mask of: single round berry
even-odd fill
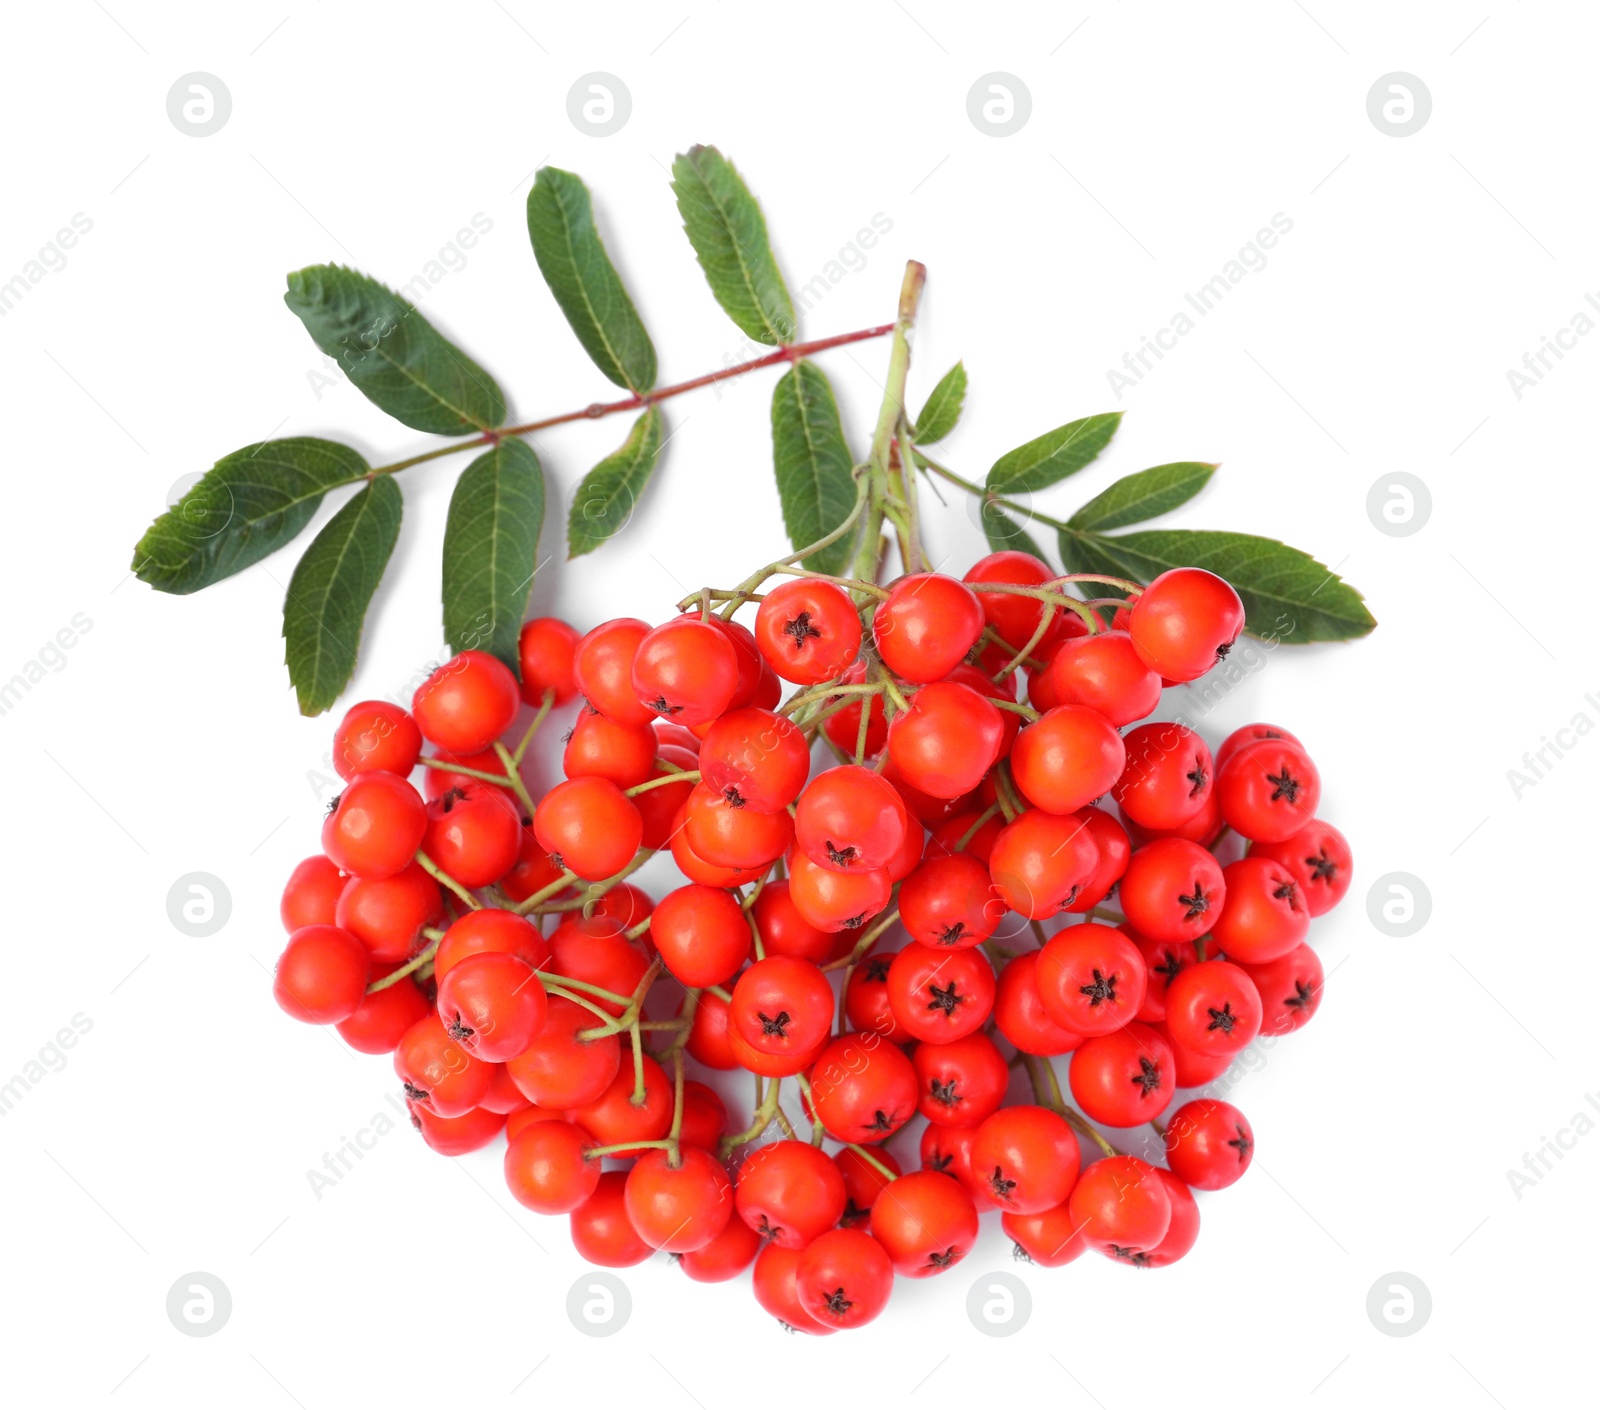
[[[980,1124],[972,1142],[971,1159],[974,1176],[981,1181],[989,1202],[1000,1209],[1021,1214],[1036,1213],[1054,1207],[1066,1199],[1078,1177],[1080,1158],[1076,1137],[1064,1118],[1039,1105],[1017,1105],[1000,1109]]]
[[[889,1256],[882,1245],[865,1232],[854,1229],[834,1229],[820,1235],[807,1245],[796,1266],[795,1283],[800,1305],[820,1324],[842,1329],[862,1326],[875,1318],[885,1309],[892,1289],[894,1270]]]
[[[424,737],[456,755],[471,754],[488,749],[513,722],[521,702],[517,680],[502,662],[487,653],[471,650],[462,652],[434,671],[413,696],[412,713]]]
[[[765,661],[780,678],[802,685],[812,685],[836,679],[855,660],[862,637],[860,618],[850,598],[835,584],[798,579],[781,584],[766,595],[757,613],[754,636]]]
[[[1143,958],[1132,940],[1119,929],[1093,922],[1076,924],[1056,933],[1039,952],[1034,978],[1046,1013],[1060,1026],[1089,1038],[1111,1033],[1131,1022],[1143,1003],[1147,980]]]
[[[1249,1045],[1259,1033],[1263,1017],[1260,995],[1246,973],[1238,966],[1221,960],[1209,960],[1187,967],[1173,981],[1167,992],[1165,1027],[1174,1042],[1197,1053],[1231,1057]]]
[[[1174,1112],[1168,1123],[1164,1139],[1169,1167],[1180,1180],[1197,1189],[1214,1190],[1228,1187],[1241,1178],[1251,1163],[1256,1141],[1249,1121],[1237,1107],[1216,1099],[1202,1098],[1187,1103]]]
[[[415,766],[422,747],[422,734],[411,714],[400,707],[384,701],[365,701],[352,706],[335,731],[332,752],[334,767],[340,778],[347,780],[362,772],[381,771],[406,777]]]
[[[551,705],[558,706],[569,703],[579,692],[574,671],[575,652],[580,638],[575,629],[559,618],[545,617],[533,619],[523,624],[519,633],[518,650],[522,696],[525,702],[537,708],[543,704],[546,691],[551,695]]]
[[[1130,925],[1141,935],[1156,940],[1182,941],[1199,939],[1214,927],[1226,901],[1226,887],[1223,869],[1212,854],[1198,844],[1176,838],[1162,838],[1135,849],[1119,886],[1121,905]]]
[[[1159,1117],[1171,1101],[1177,1083],[1171,1045],[1161,1031],[1141,1022],[1134,1022],[1113,1033],[1088,1039],[1072,1056],[1068,1079],[1075,1102],[1087,1117],[1103,1125],[1124,1128],[1140,1125]]]
[[[967,1256],[979,1235],[978,1213],[972,1198],[959,1183],[934,1172],[920,1171],[901,1176],[886,1187],[873,1206],[871,1233],[887,1253],[895,1271],[905,1277],[922,1278],[945,1272]]]
[[[1274,843],[1293,836],[1313,820],[1320,797],[1320,776],[1308,754],[1297,745],[1281,740],[1266,740],[1244,746],[1231,756],[1217,779],[1218,798],[1223,818],[1237,833],[1253,842]]]
[[[1301,896],[1310,915],[1314,918],[1327,913],[1341,901],[1349,890],[1353,876],[1351,848],[1342,833],[1326,821],[1314,820],[1288,838],[1252,846],[1251,855],[1275,861],[1287,869],[1299,884]]]
[[[1200,568],[1176,568],[1159,575],[1135,600],[1129,614],[1128,631],[1140,658],[1164,679],[1180,684],[1197,678],[1225,656],[1245,626],[1245,611],[1237,593],[1225,580]]]
[[[1131,637],[1125,632],[1109,631],[1064,641],[1052,660],[1049,672],[1057,703],[1082,705],[1097,712],[1115,726],[1125,726],[1149,716],[1160,702],[1161,676],[1149,668],[1136,652]]]
[[[878,1144],[894,1134],[916,1114],[918,1101],[917,1074],[910,1060],[892,1043],[876,1033],[851,1033],[827,1043],[810,1068],[811,1106],[822,1125],[837,1140],[865,1145]]]
[[[688,726],[708,723],[722,713],[733,699],[738,685],[738,658],[731,640],[716,627],[695,615],[676,618],[650,631],[640,642],[632,664],[632,683],[636,696],[652,714]]]
[[[361,1006],[369,978],[371,956],[365,945],[355,935],[334,925],[310,925],[294,932],[279,959],[274,977],[273,996],[287,1014],[305,1023],[332,1024],[350,1019]]]
[[[1122,775],[1125,762],[1125,743],[1109,721],[1094,710],[1074,703],[1055,707],[1019,733],[1012,750],[1011,765],[1019,790],[1037,807],[1054,814],[1069,814],[1109,791]]]
[[[395,875],[411,863],[427,829],[428,816],[422,799],[408,782],[394,774],[373,772],[358,775],[347,785],[323,823],[321,839],[324,852],[341,871],[366,879],[378,880]]]
[[[943,679],[962,659],[977,641],[985,624],[983,608],[970,588],[955,579],[934,572],[904,576],[891,585],[888,596],[876,610],[873,623],[874,643],[882,659],[892,672],[910,682],[926,683]]]

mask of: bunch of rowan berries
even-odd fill
[[[1219,1099],[1174,1100],[1218,1077],[1256,1036],[1297,1030],[1317,1011],[1324,979],[1307,928],[1349,890],[1351,853],[1339,830],[1318,819],[1318,769],[1289,731],[1258,723],[1233,732],[1215,752],[1187,725],[1145,721],[1170,685],[1195,680],[1223,658],[1244,627],[1244,608],[1229,583],[1197,568],[1172,569],[1126,600],[1078,597],[1037,557],[1009,550],[985,557],[962,578],[918,572],[883,586],[796,571],[772,591],[710,591],[664,625],[611,619],[584,635],[549,617],[522,628],[519,679],[493,655],[466,650],[433,673],[406,710],[380,701],[355,705],[337,728],[333,760],[346,785],[323,824],[322,853],[297,866],[281,900],[289,940],[275,974],[278,1003],[367,1053],[391,1053],[417,1128],[435,1150],[457,1156],[504,1136],[507,1186],[529,1210],[569,1216],[576,1249],[595,1264],[626,1267],[664,1249],[700,1282],[752,1272],[756,1301],[793,1329],[818,1334],[867,1323],[885,1307],[895,1276],[930,1277],[960,1262],[978,1237],[980,1211],[997,1209],[1021,1256],[1054,1267],[1090,1251],[1144,1268],[1183,1258],[1199,1235],[1198,1191],[1231,1186],[1250,1165],[1255,1137],[1242,1111]],[[581,696],[558,783],[535,801],[520,768],[534,726]],[[693,1068],[756,1075],[751,1122],[731,1133],[726,1102]],[[1151,1124],[1164,1135],[1165,1167],[1119,1152],[1104,1132]],[[627,879],[654,856],[669,854],[685,881],[656,902]],[[886,1144],[920,1115],[919,1169],[907,1173]],[[515,746],[505,743],[525,705],[538,712]],[[781,1101],[790,1081],[809,1133]],[[1033,1099],[1010,1099],[1022,1069]],[[732,617],[757,602],[752,631]],[[1066,1093],[1051,1060],[1068,1056]]]

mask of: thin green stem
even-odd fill
[[[415,860],[430,876],[453,892],[460,899],[472,909],[482,909],[481,902],[454,878],[437,866],[420,848],[415,855]]]
[[[503,743],[497,740],[492,747],[505,768],[509,785],[524,809],[524,825],[530,825],[537,809],[520,775],[520,771],[515,756]]]
[[[519,766],[533,738],[553,707],[555,696],[553,688],[547,687],[542,695],[540,707],[512,754],[514,764]]]
[[[701,772],[697,770],[676,770],[623,791],[626,797],[632,797],[669,784],[687,781],[698,782],[701,778]]]

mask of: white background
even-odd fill
[[[81,211],[94,229],[0,321],[7,536],[0,678],[10,678],[79,612],[94,625],[0,723],[10,795],[3,1081],[80,1013],[93,1027],[0,1121],[6,1224],[0,1387],[67,1404],[638,1403],[716,1407],[845,1394],[866,1403],[1243,1404],[1534,1406],[1589,1395],[1600,1134],[1587,1135],[1519,1199],[1506,1174],[1600,1093],[1592,855],[1600,744],[1591,734],[1517,800],[1506,772],[1580,711],[1600,721],[1593,609],[1595,339],[1585,339],[1519,400],[1505,374],[1599,290],[1592,64],[1600,23],[1580,5],[1258,3],[1214,6],[660,5],[194,5],[77,1],[7,13],[5,280]],[[379,463],[421,447],[348,386],[314,387],[323,360],[280,301],[285,271],[334,258],[401,285],[481,212],[494,226],[423,309],[499,378],[520,420],[616,395],[582,356],[536,273],[521,211],[533,170],[547,161],[581,172],[671,382],[724,364],[742,344],[693,265],[665,180],[675,150],[717,142],[758,191],[792,288],[819,272],[880,211],[894,230],[803,319],[809,337],[889,320],[906,257],[931,270],[912,372],[912,406],[959,356],[973,389],[947,459],[977,478],[1001,451],[1075,416],[1125,406],[1129,417],[1103,460],[1040,501],[1062,515],[1122,473],[1172,459],[1221,460],[1214,484],[1176,523],[1272,533],[1311,551],[1364,590],[1381,627],[1359,644],[1280,651],[1204,723],[1212,738],[1255,717],[1285,723],[1310,745],[1358,862],[1355,892],[1312,936],[1333,977],[1321,1016],[1232,1089],[1257,1126],[1260,1161],[1240,1187],[1204,1199],[1201,1244],[1175,1269],[1142,1275],[1091,1257],[1058,1272],[1013,1265],[998,1228],[947,1278],[901,1287],[876,1326],[822,1342],[785,1337],[738,1285],[695,1287],[662,1257],[626,1273],[633,1319],[609,1342],[580,1337],[563,1310],[580,1268],[561,1221],[527,1215],[504,1192],[497,1150],[446,1162],[399,1127],[318,1201],[306,1173],[388,1106],[390,1067],[283,1018],[269,996],[282,878],[315,845],[331,720],[298,717],[281,662],[279,607],[296,547],[195,598],[161,597],[125,575],[132,545],[178,478],[267,435],[338,435]],[[533,605],[583,625],[623,612],[660,620],[684,588],[736,580],[780,544],[763,375],[670,405],[674,440],[634,523],[605,551],[566,565],[553,510]],[[395,694],[439,651],[438,546],[455,460],[406,474],[406,521],[348,699]],[[1121,401],[1105,375],[1280,211],[1294,223],[1267,261]],[[1002,1267],[1026,1278],[1033,1318],[1010,1340],[980,1337],[964,1312],[972,1281]],[[825,355],[855,445],[865,447],[887,350],[880,342]],[[615,419],[537,438],[555,502],[624,435]],[[169,1286],[200,1269],[232,1290],[232,1318],[210,1339],[179,1336],[164,1312]],[[233,95],[228,125],[199,141],[168,121],[167,90],[194,69],[219,75]],[[1432,1319],[1411,1338],[1380,1336],[1365,1312],[1369,1287],[1398,1269],[1431,1289]],[[1395,870],[1423,879],[1434,908],[1419,934],[1390,939],[1367,919],[1367,887]],[[633,96],[628,125],[598,140],[568,122],[567,89],[595,69],[619,75]],[[1368,88],[1395,69],[1420,76],[1434,99],[1427,127],[1399,140],[1368,121]],[[990,70],[1018,75],[1033,94],[1028,125],[998,140],[968,121],[967,90]],[[192,870],[221,877],[233,899],[227,927],[197,940],[168,922],[167,890]],[[1432,518],[1412,537],[1387,537],[1367,517],[1368,488],[1403,469],[1432,490]],[[983,550],[967,507],[929,508],[934,553],[959,567]]]

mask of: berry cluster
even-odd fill
[[[1324,977],[1306,931],[1348,891],[1352,858],[1342,834],[1318,818],[1318,770],[1289,731],[1258,723],[1236,731],[1216,751],[1181,723],[1146,722],[1168,685],[1196,679],[1223,658],[1245,624],[1239,597],[1223,579],[1190,567],[1138,584],[1054,572],[1027,553],[995,552],[958,579],[917,572],[885,586],[775,565],[734,590],[705,590],[662,626],[617,618],[581,636],[554,618],[529,622],[520,634],[520,681],[495,657],[466,650],[431,675],[407,710],[376,701],[354,706],[337,729],[333,760],[346,786],[324,822],[321,853],[296,867],[281,902],[289,939],[275,975],[277,1000],[296,1019],[329,1024],[358,1051],[391,1054],[421,1136],[445,1155],[479,1149],[505,1131],[505,1180],[528,1209],[569,1216],[575,1246],[591,1262],[624,1267],[666,1249],[693,1280],[727,1280],[752,1265],[755,1299],[792,1329],[818,1334],[865,1324],[885,1307],[895,1276],[930,1277],[960,1262],[977,1238],[980,1211],[996,1209],[1019,1254],[1053,1267],[1089,1251],[1144,1268],[1181,1259],[1199,1234],[1195,1191],[1228,1187],[1249,1167],[1255,1139],[1245,1115],[1222,1100],[1174,1098],[1217,1077],[1258,1034],[1294,1031],[1317,1011]],[[521,777],[523,750],[548,712],[581,697],[558,783],[535,801]],[[752,1120],[732,1133],[724,1100],[689,1065],[755,1074]],[[1165,1168],[1118,1151],[1102,1131],[1151,1123],[1165,1136]],[[656,902],[627,879],[656,854],[669,854],[686,881]],[[921,1115],[920,1169],[906,1172],[885,1143]],[[514,749],[502,741],[525,703],[538,712]],[[781,1104],[785,1082],[797,1087],[809,1139]],[[1129,598],[1079,598],[1066,588],[1108,582]],[[1016,1069],[1028,1075],[1033,1101],[1008,1101]],[[1051,1060],[1068,1054],[1068,1101]],[[757,602],[752,631],[732,619]]]

